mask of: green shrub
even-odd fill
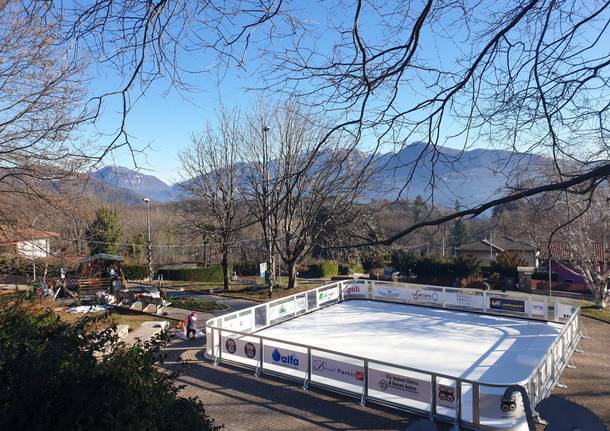
[[[142,280],[148,278],[148,266],[144,264],[126,264],[122,266],[124,275],[127,280]]]
[[[242,262],[234,264],[234,269],[238,275],[243,276],[258,276],[260,273],[259,267],[259,263],[255,262]]]
[[[331,261],[323,261],[322,263],[311,265],[311,272],[315,277],[319,277],[326,278],[335,276],[339,275],[339,266],[337,262]]]
[[[548,281],[549,277],[548,271],[544,271],[546,272],[536,272],[532,273],[531,278],[533,280],[535,280]],[[552,271],[551,276],[551,281],[557,281],[558,279],[558,273]]]
[[[340,265],[339,270],[341,275],[351,275],[355,273],[364,273],[364,269],[363,265],[359,262],[351,262],[349,263]]]
[[[128,347],[121,345],[111,330],[101,330],[102,319],[94,317],[85,318],[71,325],[62,321],[50,310],[21,303],[0,308],[0,406],[0,429],[9,430],[121,430],[217,430],[198,399],[179,396],[180,386],[176,384],[176,374],[159,369],[156,360],[161,343],[154,341],[151,345]]]
[[[178,281],[195,281],[200,282],[223,283],[223,278],[222,267],[219,265],[210,265],[205,267],[191,268],[173,268],[159,269],[158,274],[163,276],[163,280]],[[229,268],[229,273],[232,273],[232,268]]]

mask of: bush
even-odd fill
[[[148,266],[144,264],[126,264],[122,266],[124,275],[127,280],[142,280],[148,278]]]
[[[177,281],[195,281],[200,282],[223,283],[223,276],[222,267],[219,265],[210,265],[210,266],[194,268],[174,268],[158,269],[158,275],[162,275],[164,280]],[[232,268],[229,268],[229,275],[232,271]]]
[[[549,281],[549,276],[548,271],[544,271],[546,272],[536,272],[532,273],[531,278],[533,280]],[[557,281],[558,279],[558,273],[552,271],[551,276],[551,281]]]
[[[91,430],[123,429],[136,430],[216,430],[211,419],[206,415],[202,404],[198,399],[178,397],[179,386],[175,384],[176,374],[163,371],[155,365],[160,343],[128,348],[119,344],[112,331],[99,326],[102,322],[100,318],[89,317],[72,324],[63,322],[49,309],[37,308],[21,303],[0,308],[0,406],[0,429],[12,430],[25,429],[34,431],[51,429],[66,430],[86,429]]]
[[[343,264],[339,266],[339,271],[341,275],[351,275],[355,273],[364,273],[364,268],[362,264],[358,262],[351,262],[347,264]]]
[[[475,281],[471,281],[464,287],[468,288],[484,290],[489,290],[490,288],[489,284],[482,280],[473,280]]]
[[[234,265],[234,269],[238,275],[249,276],[258,276],[260,273],[259,267],[259,263],[255,262],[241,262]]]
[[[327,278],[339,275],[339,267],[337,262],[331,261],[323,261],[322,263],[311,265],[311,271],[314,277],[318,277]]]

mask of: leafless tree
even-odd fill
[[[180,156],[185,178],[182,187],[187,195],[187,208],[184,215],[192,230],[202,238],[212,236],[217,239],[220,251],[224,285],[225,290],[230,288],[229,259],[237,231],[242,222],[239,202],[241,198],[240,187],[239,150],[244,144],[245,135],[239,113],[223,111],[219,115],[216,126],[208,125],[203,133],[194,135],[192,139],[192,146]]]
[[[587,289],[593,294],[598,305],[607,308],[610,301],[608,286],[610,279],[610,270],[607,238],[608,232],[608,218],[607,185],[591,190],[586,194],[580,194],[565,192],[550,193],[539,197],[520,210],[526,212],[526,218],[531,221],[525,231],[530,241],[540,249],[543,255],[555,260],[566,270],[581,278],[584,282]]]
[[[121,88],[103,94],[98,100],[118,97],[123,117],[114,141],[128,141],[125,118],[135,100],[156,80],[170,77],[173,86],[188,88],[188,76],[219,65],[246,68],[248,56],[263,59],[250,62],[256,72],[262,72],[268,89],[286,92],[322,109],[335,125],[322,136],[313,152],[319,151],[334,134],[350,133],[354,137],[352,150],[359,146],[376,153],[385,148],[399,149],[414,141],[425,142],[425,149],[415,161],[401,168],[406,179],[399,185],[399,196],[408,195],[416,171],[426,162],[430,163],[428,207],[435,207],[436,192],[443,179],[437,167],[451,165],[460,157],[446,153],[445,145],[466,149],[476,146],[498,146],[511,151],[511,159],[522,160],[526,171],[533,154],[548,155],[558,174],[551,182],[537,182],[526,188],[510,187],[517,175],[506,171],[507,185],[498,195],[473,206],[439,216],[430,213],[424,220],[403,226],[397,233],[372,241],[362,238],[361,244],[389,244],[427,226],[434,226],[462,217],[473,217],[499,205],[551,191],[578,190],[581,184],[594,185],[610,175],[608,156],[608,91],[610,2],[602,0],[581,0],[565,2],[554,0],[515,0],[498,3],[492,0],[474,2],[421,0],[416,2],[361,0],[317,3],[323,20],[310,20],[310,8],[299,9],[287,0],[215,2],[141,2],[134,0],[76,2],[67,7],[62,2],[52,3],[51,16],[64,16],[63,35],[105,65],[116,68],[125,79]],[[185,57],[192,59],[197,52],[204,60],[189,71]],[[211,52],[216,54],[213,60],[204,55]]]
[[[313,116],[294,101],[290,100],[269,109],[262,108],[258,111],[267,113],[265,117],[256,116],[250,120],[251,131],[254,138],[247,141],[244,160],[249,162],[246,166],[246,177],[249,183],[246,188],[253,216],[268,233],[264,235],[272,251],[276,250],[287,269],[289,289],[296,286],[298,266],[316,245],[321,245],[321,239],[358,219],[358,200],[362,199],[369,179],[361,165],[366,163],[366,158],[353,158],[348,149],[350,137],[337,135],[320,149],[318,144],[328,130],[319,117]],[[261,124],[269,129],[258,139]]]
[[[54,203],[48,197],[49,193],[57,191],[63,180],[70,178],[85,165],[96,152],[87,147],[87,142],[77,143],[76,129],[91,118],[85,107],[84,96],[86,62],[73,50],[61,43],[61,22],[46,16],[47,8],[44,2],[26,2],[29,8],[23,7],[24,3],[15,1],[1,1],[0,6],[0,217],[2,223],[13,223],[24,219],[12,217],[9,213],[15,208],[23,208],[30,200],[35,207],[35,202]]]

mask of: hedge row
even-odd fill
[[[530,279],[535,280],[548,281],[549,277],[548,271],[542,272],[533,272]],[[558,279],[558,273],[552,271],[551,276],[551,281],[557,281]]]
[[[345,264],[341,264],[339,267],[339,271],[341,275],[351,275],[357,273],[364,273],[364,268],[362,264],[358,262],[350,262],[352,263]]]
[[[323,261],[322,263],[316,264],[311,265],[310,269],[310,273],[315,277],[319,277],[326,278],[333,277],[339,275],[339,266],[337,262],[331,261]]]
[[[193,281],[204,282],[223,283],[223,274],[221,265],[210,265],[210,266],[194,268],[166,269],[160,269],[157,273],[162,276],[164,280],[179,281]],[[228,273],[232,272],[231,267]]]
[[[124,275],[127,280],[143,280],[148,278],[148,266],[144,264],[125,264],[122,266]]]
[[[407,275],[411,272],[421,277],[427,277],[443,275],[448,277],[457,278],[464,278],[476,274],[480,269],[480,261],[466,257],[458,257],[451,259],[442,259],[416,256],[415,254],[405,252],[401,250],[394,250],[391,255],[391,259],[392,267],[403,275]]]

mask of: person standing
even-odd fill
[[[186,324],[187,332],[186,334],[188,340],[189,339],[192,332],[194,339],[196,337],[197,323],[197,314],[196,312],[192,312],[187,319],[187,326]]]

